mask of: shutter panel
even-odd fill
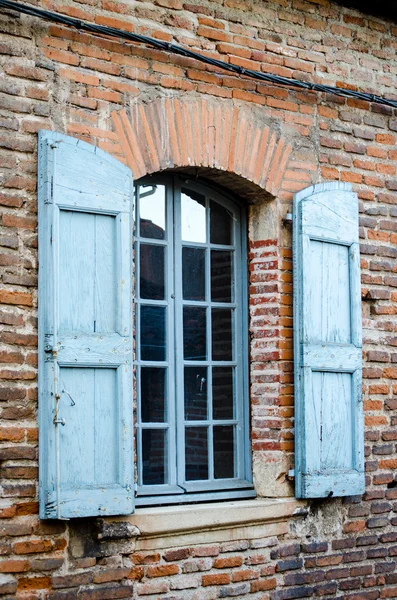
[[[119,514],[133,513],[132,366],[132,291],[131,287],[132,195],[132,172],[108,154],[89,144],[54,132],[40,131],[39,136],[39,417],[40,439],[40,518],[64,518]]]
[[[293,242],[294,264],[294,350],[295,372],[295,462],[296,496],[302,498],[354,495],[363,494],[365,486],[363,458],[363,418],[361,390],[362,351],[361,323],[360,264],[358,237],[358,200],[350,184],[332,182],[312,186],[294,195],[294,220]]]

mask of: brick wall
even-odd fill
[[[28,600],[56,600],[154,597],[171,600],[240,597],[277,600],[308,597],[371,599],[397,597],[396,557],[397,553],[397,483],[393,477],[397,462],[397,210],[396,143],[397,117],[390,108],[360,101],[277,87],[225,73],[192,60],[118,40],[102,38],[2,11],[0,15],[0,165],[2,175],[0,245],[0,455],[1,465],[0,592],[4,597]],[[37,499],[37,209],[36,186],[37,130],[50,128],[92,142],[131,166],[136,177],[159,170],[200,168],[201,174],[237,193],[249,203],[251,334],[251,391],[253,460],[259,494],[284,496],[293,492],[284,475],[293,460],[292,299],[291,231],[281,220],[290,206],[293,193],[312,183],[331,179],[351,182],[360,199],[364,346],[364,393],[367,488],[364,497],[310,502],[308,517],[291,520],[288,534],[256,541],[249,539],[232,544],[198,545],[152,553],[135,553],[121,544],[109,555],[74,557],[70,541],[76,524],[39,522]],[[321,0],[218,0],[40,1],[34,4],[68,15],[178,43],[233,64],[295,78],[357,88],[391,96],[395,93],[397,25]]]

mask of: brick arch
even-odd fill
[[[167,169],[194,167],[205,167],[235,174],[258,186],[273,196],[277,196],[286,173],[291,170],[292,146],[285,137],[256,117],[254,112],[248,108],[232,105],[221,100],[163,97],[151,102],[141,102],[132,107],[129,116],[125,109],[112,112],[112,118],[118,139],[124,154],[125,161],[131,169],[135,178]]]

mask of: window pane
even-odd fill
[[[212,372],[212,386],[213,408],[213,419],[230,419],[234,418],[234,398],[233,373],[234,369],[231,367],[213,367]]]
[[[204,243],[206,242],[206,220],[205,197],[196,192],[182,188],[181,197],[181,216],[182,240],[185,241]]]
[[[190,307],[184,307],[183,312],[183,329],[184,351],[184,360],[206,360],[206,308]]]
[[[232,302],[232,287],[233,283],[232,272],[232,252],[212,250],[211,253],[211,300],[215,302]]]
[[[218,361],[228,361],[233,359],[232,334],[232,310],[226,309],[212,309],[212,359]]]
[[[214,462],[214,479],[231,478],[235,477],[234,452],[234,426],[215,426],[213,430]]]
[[[142,237],[156,239],[165,239],[165,185],[150,186],[150,185],[140,186],[140,236]]]
[[[203,480],[208,479],[208,436],[206,427],[187,427],[185,431],[185,473],[187,481],[194,480]]]
[[[140,377],[141,403],[141,422],[162,422],[166,421],[166,394],[165,390],[166,380],[166,369],[162,368],[156,368],[142,367]]]
[[[160,300],[164,299],[165,290],[164,277],[164,258],[165,248],[161,246],[142,244],[140,246],[140,298]]]
[[[210,242],[216,244],[221,244],[228,245],[232,244],[232,215],[222,206],[214,201],[210,201]]]
[[[165,320],[166,316],[165,307],[149,306],[141,306],[140,340],[141,346],[141,360],[158,361],[164,361],[166,356],[165,335]]]
[[[181,487],[181,496],[185,487],[194,490],[204,486],[205,490],[230,488],[232,479],[245,476],[241,461],[244,457],[245,423],[238,420],[239,415],[244,415],[242,382],[239,375],[241,348],[235,348],[240,336],[237,329],[243,308],[241,289],[240,223],[238,210],[220,196],[198,185],[196,192],[186,180],[173,186],[171,179],[164,185],[151,185],[153,178],[144,180],[146,185],[138,184],[136,208],[136,303],[137,403],[137,448],[139,467],[138,479],[142,496],[147,486],[156,486],[159,492],[172,483]],[[170,389],[174,390],[174,379],[178,384],[170,397]],[[174,277],[176,264],[181,271]]]
[[[207,367],[185,367],[184,372],[184,389],[185,419],[187,420],[203,420],[207,418]]]
[[[163,429],[142,429],[142,452],[143,474],[143,485],[150,485],[165,484],[168,478],[166,461],[167,453],[167,431]]]
[[[183,298],[186,300],[205,300],[205,249],[183,247],[182,252],[182,269],[183,291]]]

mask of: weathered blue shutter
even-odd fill
[[[361,386],[361,369],[362,357],[360,271],[358,236],[358,201],[349,184],[330,182],[309,187],[295,195],[293,243],[294,257],[294,328],[295,392],[295,464],[296,496],[304,498],[363,494],[365,485],[363,462],[363,424]]]
[[[73,138],[49,131],[40,131],[39,136],[39,418],[40,438],[40,517],[45,518],[64,518],[131,513],[133,509],[132,377],[131,242],[132,220],[132,177],[129,169],[98,148]]]

